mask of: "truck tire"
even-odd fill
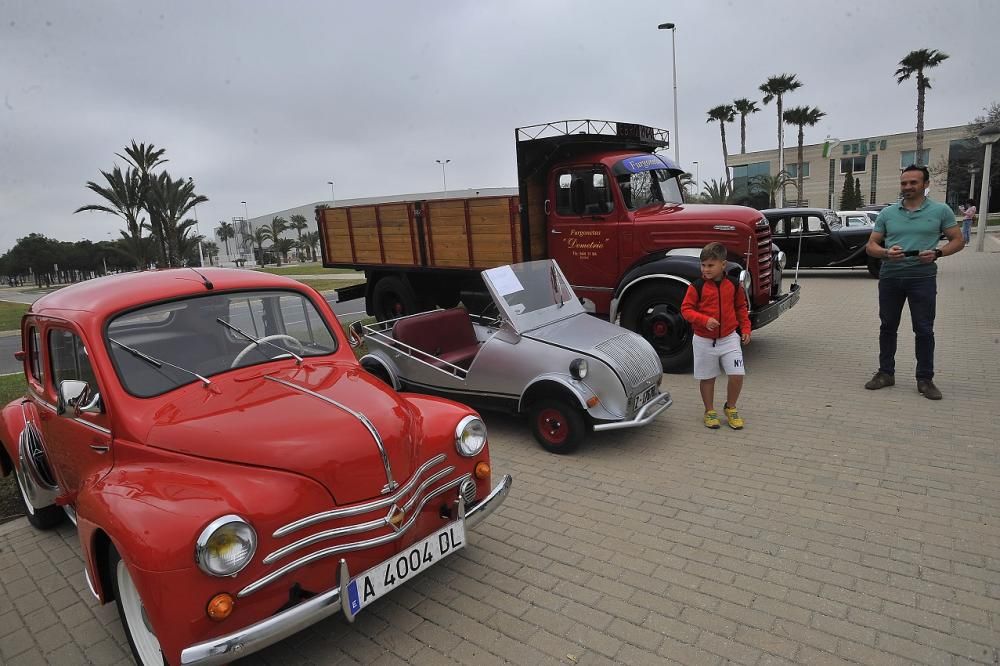
[[[417,313],[422,310],[420,301],[412,288],[407,281],[396,275],[389,275],[378,280],[374,286],[372,295],[373,307],[373,313],[378,321],[383,321]]]
[[[867,269],[871,277],[877,279],[879,278],[881,265],[881,260],[873,257],[869,257],[867,261]]]
[[[692,341],[693,333],[690,326],[681,315],[681,304],[687,288],[681,283],[659,281],[640,286],[626,300],[621,317],[622,326],[639,334],[652,345],[660,358],[664,372],[683,373],[689,371],[692,365],[693,355]]]

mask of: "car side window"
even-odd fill
[[[785,218],[781,218],[776,221],[775,222],[773,227],[772,234],[777,235],[786,235],[786,222]]]
[[[788,219],[789,225],[789,233],[794,234],[798,234],[802,233],[803,227],[803,218],[800,216],[793,216]]]
[[[609,213],[613,208],[609,179],[601,169],[593,167],[566,170],[558,174],[556,185],[556,213],[565,216],[600,215]]]
[[[30,326],[28,333],[28,346],[27,353],[29,361],[29,371],[31,378],[35,380],[40,384],[44,384],[44,373],[41,360],[40,339],[40,334],[36,326]]]
[[[54,387],[58,390],[59,384],[65,380],[79,380],[86,381],[93,390],[97,391],[97,384],[87,351],[81,339],[71,331],[63,329],[52,329],[49,334],[49,356]]]

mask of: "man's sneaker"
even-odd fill
[[[730,408],[727,403],[724,407],[724,412],[727,418],[728,425],[733,429],[738,430],[743,429],[744,425],[744,420],[740,417],[736,408]]]
[[[875,390],[894,385],[895,381],[894,376],[878,370],[874,375],[864,386],[869,390]]]
[[[717,413],[715,410],[707,410],[704,415],[704,425],[711,429],[716,429],[720,428],[721,423]]]
[[[940,390],[935,385],[932,380],[918,380],[917,384],[918,392],[930,400],[941,400],[943,396]]]

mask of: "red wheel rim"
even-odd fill
[[[652,329],[653,333],[656,337],[662,337],[666,335],[668,331],[668,327],[666,323],[661,321],[656,321],[653,325]]]
[[[537,427],[538,431],[544,440],[550,444],[555,445],[559,445],[564,444],[569,434],[569,427],[566,419],[560,410],[552,408],[548,408],[540,411],[537,417]]]

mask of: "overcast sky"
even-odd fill
[[[243,212],[244,199],[252,217],[329,198],[333,179],[338,199],[441,190],[441,170],[435,159],[448,159],[448,189],[515,185],[513,128],[572,117],[623,120],[674,130],[670,31],[657,31],[659,22],[676,22],[680,159],[686,169],[699,160],[701,180],[723,176],[718,123],[706,124],[706,110],[739,97],[761,100],[758,87],[770,74],[796,73],[805,86],[786,97],[786,105],[816,105],[828,115],[805,135],[808,144],[832,135],[846,140],[909,131],[915,127],[915,82],[896,84],[892,73],[909,50],[935,47],[952,57],[933,71],[926,113],[927,128],[964,124],[1000,98],[1000,70],[996,42],[1000,2],[985,0],[680,2],[445,1],[353,2],[176,1],[163,3],[0,0],[0,87],[0,254],[33,230],[61,240],[106,239],[123,225],[109,214],[72,212],[99,199],[85,189],[132,139],[165,148],[171,175],[191,178],[210,201],[197,208],[202,233]],[[748,151],[777,147],[774,102],[748,119]],[[739,123],[727,127],[730,151],[739,152]],[[794,128],[786,133],[786,144],[795,144]]]

